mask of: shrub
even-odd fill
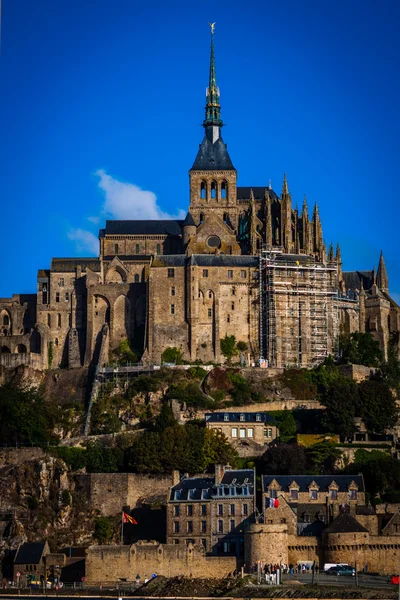
[[[83,469],[86,465],[86,450],[82,448],[61,446],[49,448],[49,452],[57,457],[62,459],[70,466],[73,471]]]
[[[138,363],[138,357],[136,353],[132,351],[128,339],[123,339],[119,344],[117,348],[113,351],[113,355],[117,358],[117,362],[120,364],[129,363]]]
[[[94,535],[95,539],[100,543],[98,544],[104,544],[112,540],[113,536],[114,530],[113,524],[110,518],[102,516],[103,517],[99,517],[95,520]]]
[[[161,356],[161,363],[165,363],[182,364],[183,362],[183,354],[181,350],[179,348],[175,347],[166,347]]]

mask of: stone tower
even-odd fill
[[[229,155],[226,145],[223,140],[221,131],[223,124],[221,117],[220,92],[217,85],[214,49],[214,34],[212,29],[211,43],[209,81],[206,94],[205,118],[203,122],[205,134],[192,167],[189,172],[190,184],[190,211],[197,225],[201,224],[211,214],[217,215],[226,224],[237,227],[237,211],[236,206],[237,202],[236,185],[237,174]]]
[[[382,251],[381,250],[376,282],[379,289],[383,292],[389,292],[389,283],[388,276],[386,268]]]

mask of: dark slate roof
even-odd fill
[[[20,546],[15,557],[14,564],[39,564],[42,557],[46,542],[39,542],[35,543],[25,543]]]
[[[350,513],[346,512],[341,512],[334,520],[324,531],[324,533],[348,533],[365,532],[369,531],[359,523]]]
[[[215,477],[198,477],[184,478],[170,490],[170,501],[205,500],[210,499],[212,495],[215,496],[219,487],[234,486],[239,486],[248,485],[252,494],[251,488],[254,487],[254,470],[244,469],[242,470],[227,470],[223,475],[221,482],[218,487],[215,484]]]
[[[221,481],[221,485],[235,485],[240,486],[246,484],[250,485],[250,486],[254,485],[254,471],[251,469],[242,469],[240,470],[229,470],[225,471]]]
[[[199,148],[199,149],[191,170],[235,170],[228,153],[226,144],[223,141],[221,137],[213,144],[211,140],[207,136],[207,131]]]
[[[152,256],[152,255],[137,254],[133,255],[125,255],[119,254],[118,257],[122,262],[127,261],[145,262],[149,262]],[[104,256],[104,260],[107,261],[112,261],[115,257],[117,255],[106,255],[108,256]]]
[[[107,220],[106,222],[105,235],[165,235],[178,236],[182,235],[183,220]]]
[[[225,412],[216,412],[212,413],[208,413],[204,416],[207,422],[232,422],[238,423],[243,422],[258,422],[267,423],[275,421],[268,413],[264,412],[253,412],[249,413],[231,412],[223,413]],[[239,418],[243,416],[245,420],[244,421]],[[228,420],[226,421],[225,416],[228,416]],[[257,421],[257,416],[261,417]]]
[[[196,226],[192,215],[190,211],[188,211],[183,224],[185,226]]]
[[[180,255],[157,255],[152,264],[155,267],[159,266],[164,267],[184,267],[187,259],[187,257],[184,253]]]
[[[266,186],[246,187],[248,186],[242,187],[237,187],[237,200],[250,200],[250,192],[252,189],[254,196],[254,200],[263,200],[265,196],[265,190],[268,190],[269,196],[273,199],[277,200],[279,199],[277,195],[274,190],[270,189]]]
[[[192,478],[184,478],[176,485],[171,489],[170,496],[170,500],[192,500],[209,499],[211,495],[211,489],[213,488],[215,481],[215,477],[210,477],[200,478],[194,477]],[[177,496],[176,492],[180,492],[180,496]],[[201,494],[203,490],[205,494]]]
[[[299,486],[299,492],[307,492],[310,485],[313,481],[318,485],[321,492],[328,492],[330,484],[334,481],[338,486],[340,492],[348,491],[348,488],[352,481],[356,483],[360,492],[364,492],[364,486],[363,479],[361,475],[294,475],[264,475],[263,480],[263,489],[266,490],[269,484],[274,480],[278,482],[282,489],[282,491],[288,491],[291,484],[294,480]]]
[[[95,258],[81,258],[53,258],[51,262],[51,272],[74,272],[77,266],[81,266],[83,271],[87,268],[93,271],[98,272],[100,271],[100,263],[99,259]]]
[[[241,255],[226,255],[222,254],[218,255],[212,254],[206,254],[202,255],[192,255],[192,260],[193,264],[198,266],[233,267],[257,267],[259,260],[257,256]]]
[[[38,278],[49,278],[50,274],[50,270],[40,269],[38,271]]]
[[[321,514],[327,517],[327,508],[326,504],[303,503],[301,504],[296,503],[292,503],[288,502],[290,507],[297,516],[297,521],[302,521],[304,513],[307,513],[310,517],[310,521],[318,520],[318,515]]]
[[[357,271],[343,272],[343,277],[345,285],[347,290],[361,290],[361,281],[362,279],[364,289],[368,290],[372,287],[373,283],[373,270],[369,271]]]

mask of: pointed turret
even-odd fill
[[[341,252],[339,243],[337,243],[336,250],[337,273],[339,288],[341,289],[342,293],[345,293],[345,285],[343,277],[342,266]]]
[[[381,250],[378,268],[376,282],[379,289],[384,292],[388,292],[389,288],[389,283],[388,276],[385,264],[382,250]]]
[[[332,263],[334,260],[334,254],[333,243],[331,242],[329,247],[328,256],[328,262]]]
[[[313,251],[317,256],[322,261],[323,248],[323,244],[322,227],[317,203],[315,203],[313,214]]]
[[[281,242],[286,253],[290,253],[294,250],[293,246],[292,237],[292,212],[291,197],[289,192],[287,179],[285,172],[283,181],[281,197]]]
[[[312,250],[311,246],[312,246],[310,231],[310,226],[307,201],[306,195],[304,195],[302,211],[302,248],[306,254],[311,254]]]
[[[268,248],[272,248],[272,224],[271,201],[271,197],[267,189],[264,196],[265,204],[265,242]]]
[[[216,74],[214,42],[214,29],[215,23],[211,27],[211,38],[210,61],[209,80],[206,92],[206,98],[205,117],[203,124],[205,131],[205,136],[199,150],[191,170],[235,170],[232,163],[227,150],[226,145],[222,140],[221,131],[223,124],[221,117],[220,92],[217,85]]]

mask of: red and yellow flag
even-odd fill
[[[123,513],[123,523],[125,523],[138,524],[136,520],[131,516],[128,514],[124,512]]]

